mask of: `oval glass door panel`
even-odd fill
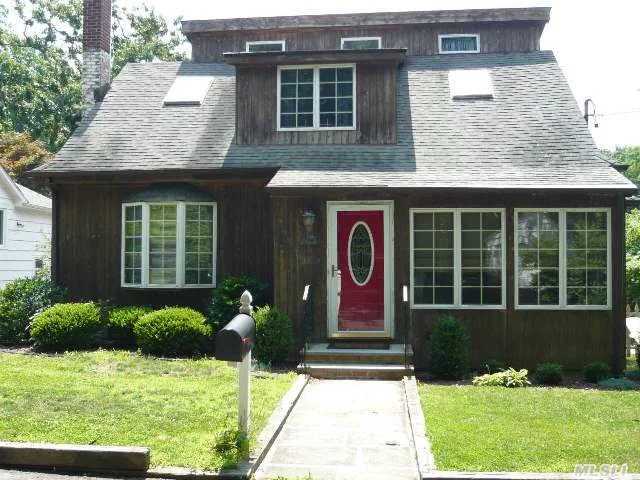
[[[372,234],[367,224],[363,222],[358,222],[353,225],[349,239],[348,254],[350,272],[353,282],[359,286],[365,286],[369,281],[374,268],[374,248]]]

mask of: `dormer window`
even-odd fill
[[[381,37],[349,37],[347,38],[341,38],[341,49],[345,50],[374,49],[381,49]]]
[[[467,53],[477,53],[480,51],[479,42],[479,35],[475,34],[447,34],[438,36],[439,48],[439,53],[442,54]]]
[[[265,52],[274,52],[285,51],[285,40],[278,41],[246,41],[246,52],[252,53]]]
[[[355,111],[355,65],[334,65],[304,66],[282,66],[278,68],[278,130],[282,131],[293,130],[327,129],[340,130],[355,129],[356,116]]]

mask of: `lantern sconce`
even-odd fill
[[[304,228],[304,237],[302,243],[305,245],[316,245],[320,242],[314,232],[315,223],[317,215],[314,211],[310,209],[306,209],[302,215],[302,220]]]

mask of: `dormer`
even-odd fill
[[[236,143],[241,144],[396,144],[396,100],[399,69],[408,55],[469,55],[481,53],[531,52],[539,49],[540,35],[549,18],[549,8],[477,10],[383,13],[251,18],[183,22],[183,31],[191,42],[194,62],[225,62],[236,67]]]

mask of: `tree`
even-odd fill
[[[18,133],[11,132],[0,134],[0,164],[15,181],[30,188],[38,190],[38,186],[29,178],[24,173],[43,164],[51,159],[53,155],[49,151],[44,148],[42,142],[32,139],[30,133]]]
[[[81,83],[82,19],[82,0],[10,0],[13,9],[23,24],[22,33],[15,32],[4,22],[0,22],[0,133],[27,132],[36,140],[40,140],[49,151],[56,152],[64,143],[79,121],[82,109]],[[114,1],[113,8],[113,43],[112,60],[114,77],[127,62],[160,60],[165,61],[181,60],[186,57],[177,49],[184,42],[176,28],[177,20],[169,27],[166,21],[153,10],[147,7],[131,10],[119,7]],[[7,18],[7,8],[0,5],[0,18]]]
[[[627,165],[629,167],[625,173],[624,171],[625,176],[637,185],[640,186],[640,146],[630,146],[626,147],[616,147],[615,151],[606,150],[602,150],[602,153],[609,158],[619,163]]]

